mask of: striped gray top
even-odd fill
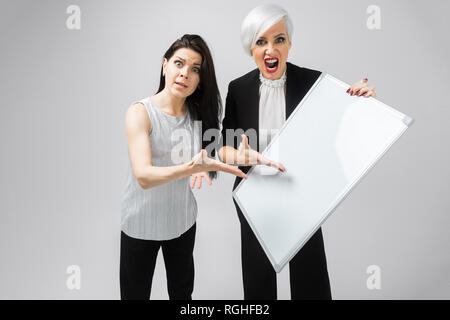
[[[129,157],[128,178],[121,198],[121,229],[128,235],[135,238],[149,240],[168,240],[178,237],[186,231],[195,223],[197,215],[197,203],[190,187],[190,177],[176,180],[145,190],[140,186],[135,177]],[[172,166],[188,162],[196,154],[201,151],[201,131],[199,123],[194,121],[189,111],[182,116],[176,117],[167,114],[151,103],[150,97],[137,101],[146,107],[151,124],[151,129],[149,133],[153,166]]]

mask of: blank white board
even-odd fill
[[[251,168],[248,174],[248,180],[242,180],[232,194],[272,264],[276,272],[280,272],[324,222],[339,204],[413,122],[411,118],[373,98],[350,96],[346,91],[349,85],[327,74],[322,74],[312,87],[262,154],[270,159],[280,161],[287,168],[286,172],[282,173],[267,167],[257,166]]]

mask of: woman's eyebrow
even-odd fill
[[[182,60],[182,62],[185,62],[186,60],[178,56],[174,56],[180,60]],[[201,66],[201,63],[192,63],[195,65]]]
[[[272,37],[275,38],[281,36],[286,36],[285,33],[281,33]],[[266,38],[262,36],[258,38],[258,40],[263,39],[261,40],[266,40]]]

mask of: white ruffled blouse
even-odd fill
[[[260,86],[259,113],[259,151],[261,154],[285,122],[286,118],[285,91],[286,77],[286,73],[285,71],[281,78],[276,80],[270,80],[263,77],[260,72],[259,78],[261,82]]]

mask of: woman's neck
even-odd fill
[[[180,116],[186,113],[186,109],[185,102],[185,98],[180,98],[173,95],[166,88],[152,97],[151,97],[154,103],[161,109],[167,113],[174,116]]]
[[[260,71],[261,76],[265,79],[269,81],[274,81],[279,80],[284,77],[285,77],[287,66],[286,68],[286,65],[284,69],[282,73],[281,71],[281,75],[277,76],[279,77],[273,78],[268,78],[264,77],[264,74]]]

